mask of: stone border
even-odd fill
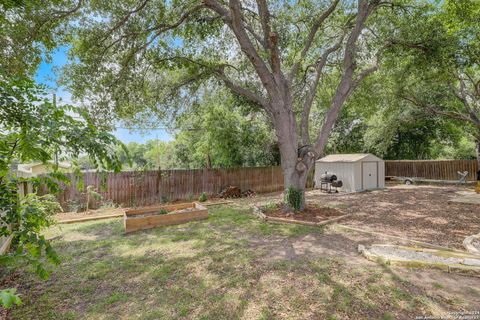
[[[267,217],[266,216],[259,207],[255,206],[254,205],[252,213],[258,217],[263,220],[266,220]]]
[[[413,260],[387,259],[377,255],[369,252],[363,245],[358,245],[358,252],[362,255],[368,260],[379,263],[390,265],[401,266],[411,268],[426,268],[437,269],[445,271],[451,273],[451,272],[460,274],[470,276],[480,277],[480,267],[471,266],[459,264],[455,264],[451,265],[444,263],[423,261],[417,260]],[[389,245],[375,245],[375,244],[371,246],[391,246]]]
[[[466,253],[466,252],[452,248],[446,247],[425,242],[407,238],[405,238],[398,236],[390,235],[383,233],[362,229],[341,224],[337,224],[336,227],[347,230],[364,233],[371,235],[380,237],[384,237],[406,242],[410,242],[414,244],[418,245],[422,247],[431,248],[448,251],[462,253]]]
[[[478,234],[466,237],[463,242],[463,245],[468,252],[474,254],[480,255],[480,251],[477,247],[473,245],[473,241],[476,240],[480,242],[480,233]]]
[[[353,215],[352,213],[339,216],[334,218],[319,222],[304,221],[298,220],[294,220],[285,218],[271,217],[266,216],[258,206],[254,206],[253,209],[253,214],[263,220],[263,221],[277,223],[282,223],[297,224],[311,226],[321,226],[329,224],[335,222]]]

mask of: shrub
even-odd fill
[[[198,199],[199,202],[203,202],[207,201],[207,196],[205,192],[202,192]]]
[[[296,188],[290,185],[286,191],[285,197],[285,201],[290,207],[294,209],[295,212],[299,211],[301,208],[303,200],[303,191],[300,189]]]
[[[67,210],[69,212],[81,212],[85,211],[85,204],[79,201],[75,200],[68,200],[66,204]]]
[[[168,211],[165,209],[161,209],[160,211],[159,209],[159,214],[163,214],[161,215],[165,214],[168,214]]]
[[[162,195],[161,198],[161,203],[166,203],[170,202],[170,197],[167,195]]]

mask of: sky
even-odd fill
[[[52,93],[57,93],[57,99],[65,103],[74,104],[71,98],[71,94],[63,87],[59,87],[56,82],[57,78],[55,71],[59,69],[67,63],[68,61],[67,55],[68,47],[63,46],[58,48],[52,52],[51,56],[52,56],[51,62],[47,62],[44,58],[38,69],[35,77],[36,83],[44,84],[50,88]],[[148,131],[148,133],[135,131],[131,131],[125,128],[119,128],[112,133],[118,138],[118,139],[125,143],[134,142],[142,143],[152,139],[157,139],[164,141],[168,141],[172,140],[172,136],[169,133],[162,129],[152,130]],[[117,126],[123,126],[120,122]]]

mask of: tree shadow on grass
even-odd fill
[[[326,233],[310,227],[296,230],[293,226],[276,225],[268,226],[257,220],[243,217],[234,217],[237,222],[230,222],[234,213],[218,210],[210,220],[180,226],[152,229],[125,236],[121,221],[98,222],[72,227],[68,230],[97,236],[96,240],[54,241],[64,262],[46,283],[27,275],[19,281],[30,284],[31,290],[21,292],[25,298],[25,305],[13,311],[17,319],[42,318],[112,318],[134,314],[141,318],[184,319],[238,319],[244,317],[258,318],[263,315],[272,318],[325,318],[330,317],[357,319],[365,318],[378,319],[392,315],[396,318],[410,318],[429,308],[423,303],[426,296],[433,305],[444,305],[445,301],[396,276],[385,266],[363,260],[356,252],[357,245],[369,241],[348,234]],[[282,253],[276,257],[275,250]]]

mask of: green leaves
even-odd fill
[[[33,266],[40,278],[47,279],[49,275],[48,264],[59,265],[60,259],[51,245],[42,234],[45,229],[54,224],[54,215],[62,209],[53,195],[39,196],[33,193],[20,197],[18,193],[18,185],[30,184],[35,190],[41,185],[51,192],[59,192],[61,183],[69,184],[69,179],[59,170],[58,161],[85,154],[99,167],[119,171],[122,163],[115,153],[115,147],[122,145],[115,137],[102,128],[95,125],[94,121],[84,110],[69,106],[59,106],[45,98],[44,87],[35,84],[31,79],[20,77],[10,77],[0,72],[0,223],[0,236],[13,236],[12,245],[16,249],[1,257],[0,263],[6,263],[10,260],[22,259]],[[17,162],[40,162],[46,164],[52,171],[49,175],[29,178],[17,177],[11,169]],[[20,301],[14,289],[1,291],[1,304],[10,307]]]
[[[21,305],[21,301],[20,297],[16,294],[16,289],[14,288],[10,288],[12,289],[8,289],[0,290],[0,305],[5,308],[8,309],[12,307],[14,305]]]
[[[287,204],[296,212],[300,211],[302,208],[304,193],[304,191],[300,189],[296,188],[292,186],[289,186],[286,191],[285,194],[285,203]]]
[[[43,87],[35,84],[32,80],[23,78],[10,78],[0,73],[0,156],[0,175],[5,175],[9,168],[10,163],[15,159],[23,163],[37,161],[44,163],[51,161],[54,173],[51,177],[61,181],[66,181],[57,172],[56,161],[87,154],[98,167],[120,171],[121,164],[114,151],[115,146],[122,145],[115,137],[103,128],[96,126],[94,121],[84,109],[66,105],[59,106],[45,98],[45,92]]]

